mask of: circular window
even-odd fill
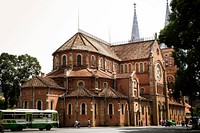
[[[106,82],[103,83],[103,88],[107,88],[108,87],[108,83]]]
[[[79,81],[78,83],[78,87],[84,87],[84,85],[85,85],[83,81]]]

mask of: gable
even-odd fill
[[[41,77],[38,76],[34,77],[28,81],[23,84],[22,87],[22,88],[31,87],[48,87],[53,88],[66,89],[64,88],[59,86],[55,81],[50,78],[46,77]]]

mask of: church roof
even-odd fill
[[[81,97],[99,97],[114,98],[126,98],[128,97],[119,92],[109,87],[110,88],[106,88],[101,91],[98,95],[91,91],[83,87],[82,87],[78,89],[76,89],[66,96],[69,97],[78,97],[76,96]]]
[[[83,87],[76,89],[73,91],[68,95],[66,96],[69,97],[76,97],[74,96],[78,97],[77,96],[81,97],[79,96],[84,97],[91,97],[98,96],[96,94],[89,90]]]
[[[128,97],[119,92],[109,87],[108,87],[104,89],[103,88],[102,92],[99,93],[99,96],[103,97],[112,98],[126,98]]]
[[[154,40],[147,40],[149,41],[144,41],[134,42],[126,44],[114,45],[112,45],[112,48],[116,54],[121,60],[125,61],[141,59],[145,59],[149,57],[151,53],[151,51],[153,44],[156,41]]]
[[[109,75],[101,71],[97,70],[95,70],[87,68],[88,69],[76,69],[64,71],[64,69],[60,70],[57,70],[53,72],[48,74],[49,79],[50,78],[61,77],[66,77],[64,76],[71,77],[87,77],[98,76],[100,78],[110,78],[108,79],[112,78],[111,75]],[[67,75],[66,73],[67,71]]]
[[[117,76],[115,77],[120,78],[130,78],[132,73],[120,73],[115,75]]]
[[[109,44],[104,41],[101,40],[96,37],[93,36],[88,33],[84,32],[84,33],[79,31],[78,33],[77,33],[73,36],[67,41],[59,48],[53,53],[64,51],[67,50],[79,50],[79,49],[97,53],[100,54],[113,58],[117,60],[119,60],[119,59],[116,55],[111,49]]]
[[[171,105],[182,106],[186,106],[182,104],[175,101],[169,101],[169,104]]]
[[[34,77],[28,81],[23,84],[22,87],[22,88],[31,87],[45,87],[56,88],[63,89],[65,88],[61,87],[53,80],[51,78],[45,77],[35,76],[37,77]]]

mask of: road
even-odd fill
[[[147,127],[95,127],[89,128],[85,127],[77,128],[54,128],[49,131],[43,130],[45,131],[40,131],[37,129],[25,129],[22,131],[19,132],[22,133],[42,133],[199,133],[200,131],[200,130],[191,130],[184,128],[186,127],[177,126],[169,127],[153,126],[149,126]],[[10,130],[6,130],[5,133],[17,133],[15,132],[11,132]]]

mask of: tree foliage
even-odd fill
[[[191,97],[197,94],[200,90],[200,35],[200,0],[193,0],[195,1],[187,0],[172,0],[170,5],[171,7],[172,12],[170,16],[170,21],[168,25],[163,29],[160,32],[159,37],[159,41],[160,43],[164,43],[169,47],[174,47],[174,51],[173,56],[175,60],[175,64],[176,64],[178,68],[177,75],[175,82],[175,92],[176,96],[180,94],[181,91],[184,95],[192,96]]]
[[[194,116],[200,116],[200,105],[199,105],[195,107],[193,113]]]
[[[2,87],[2,91],[4,95],[5,101],[4,108],[8,108],[8,105],[10,105],[10,107],[13,107],[16,103],[20,93],[20,86],[30,78],[30,76],[34,76],[39,74],[40,72],[41,67],[39,63],[35,57],[32,57],[28,55],[27,54],[18,56],[9,54],[7,53],[2,53],[0,56],[0,83]]]

